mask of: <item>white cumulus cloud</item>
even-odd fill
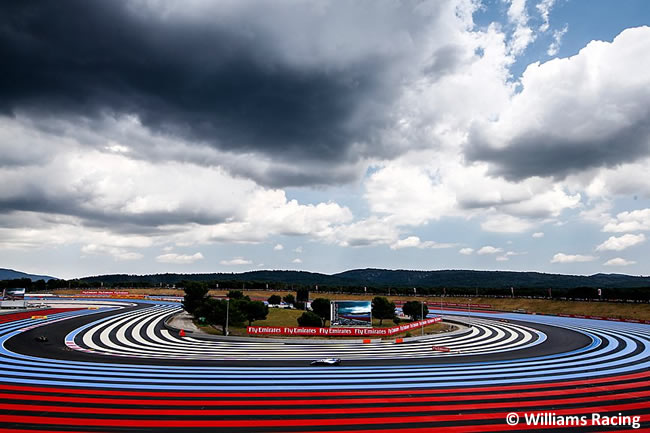
[[[199,252],[191,255],[171,253],[160,255],[156,257],[156,261],[160,263],[177,264],[190,264],[200,260],[204,259],[204,256]]]
[[[529,64],[521,78],[522,91],[513,95],[505,109],[491,121],[478,121],[471,132],[467,152],[468,159],[491,162],[491,173],[511,179],[524,179],[537,176],[563,179],[569,175],[595,168],[613,167],[619,164],[633,162],[650,155],[648,119],[650,112],[650,75],[645,72],[650,69],[650,27],[645,26],[623,30],[612,42],[592,41],[576,55],[566,58],[558,58],[542,63]]]
[[[606,224],[603,229],[604,232],[613,232],[617,233],[635,231],[650,231],[650,208],[645,209],[622,212],[616,215],[615,220]]]
[[[221,266],[222,265],[229,266],[235,266],[248,265],[253,264],[251,260],[244,259],[243,257],[235,257],[235,258],[228,260],[224,260],[220,261]]]
[[[82,246],[81,251],[85,254],[106,254],[111,256],[117,261],[123,261],[138,260],[143,258],[143,254],[127,250],[123,248],[111,246],[92,244]]]
[[[551,260],[551,263],[574,263],[589,262],[593,261],[598,258],[593,256],[587,255],[575,255],[560,253],[556,253]]]
[[[481,228],[486,231],[500,233],[521,233],[530,230],[535,224],[529,220],[510,215],[499,214],[501,215],[488,216],[485,221],[481,223]]]
[[[535,6],[539,12],[543,22],[539,29],[540,31],[545,32],[549,29],[550,25],[549,20],[550,12],[556,1],[557,0],[542,0]]]
[[[553,31],[553,42],[549,46],[546,53],[550,56],[555,56],[559,51],[563,36],[565,35],[568,30],[568,25],[565,25],[562,29]]]
[[[644,234],[632,235],[634,234],[626,234],[619,237],[613,236],[609,238],[604,242],[596,247],[596,251],[620,251],[630,247],[644,242],[646,238]]]
[[[454,195],[445,186],[435,182],[424,168],[405,164],[394,163],[385,166],[374,172],[366,182],[366,197],[374,213],[389,216],[399,225],[410,225],[415,226],[423,224],[429,221],[438,219],[452,209],[455,203]]]
[[[628,260],[621,258],[613,258],[604,263],[605,266],[627,266],[632,265],[638,263],[635,261]]]
[[[476,253],[480,255],[495,254],[503,252],[503,250],[504,249],[491,246],[487,245],[489,246],[484,246],[480,248]]]
[[[536,37],[533,31],[528,24],[529,18],[526,7],[526,0],[510,0],[510,5],[507,12],[509,22],[515,25],[515,29],[511,37],[510,48],[512,54],[517,55],[523,53],[526,48],[534,41]]]
[[[434,241],[421,241],[419,237],[415,236],[410,236],[406,238],[399,240],[390,246],[391,249],[414,248],[426,249],[424,248],[439,249],[450,248],[456,246],[456,244],[448,243],[438,243]]]

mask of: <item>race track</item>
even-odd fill
[[[164,326],[165,319],[181,310],[176,303],[157,301],[109,301],[101,305],[68,303],[37,314],[48,318],[31,318],[34,313],[0,314],[0,431],[147,431],[302,432],[332,431],[341,432],[435,432],[560,430],[559,422],[575,421],[569,431],[650,431],[650,325],[522,314],[472,314],[470,327],[400,344],[390,341],[363,344],[358,342],[303,342],[208,340],[190,336],[182,337]],[[332,355],[344,359],[341,367],[309,367],[309,360]],[[519,424],[509,427],[506,418],[511,411],[517,414]],[[445,313],[445,319],[468,322],[466,314],[454,316]],[[525,418],[538,414],[546,415],[533,425]],[[48,342],[35,342],[40,335],[48,336]],[[432,346],[448,348],[448,352],[432,350]]]

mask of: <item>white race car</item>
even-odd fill
[[[321,359],[315,360],[310,363],[310,365],[317,366],[339,366],[341,362],[341,358],[325,358]]]

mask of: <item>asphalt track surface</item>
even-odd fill
[[[650,325],[519,314],[472,314],[472,327],[407,343],[289,343],[206,341],[193,336],[181,337],[163,326],[164,319],[178,310],[177,305],[160,301],[138,302],[138,305],[117,303],[96,309],[51,309],[45,319],[31,319],[34,313],[0,314],[0,432],[216,431],[227,432],[368,432],[563,431],[650,431]],[[342,367],[309,367],[308,361],[322,355],[342,356]],[[505,422],[509,412],[517,413],[521,421],[514,427]],[[547,413],[536,425],[528,425],[525,417]],[[450,353],[431,350],[432,345],[450,347]],[[39,344],[34,338],[46,334],[48,342]],[[452,319],[468,321],[463,313]],[[623,425],[602,425],[608,421]]]

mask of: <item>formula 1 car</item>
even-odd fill
[[[310,365],[315,366],[339,366],[341,362],[341,358],[325,358],[321,359],[315,360],[310,363]]]

